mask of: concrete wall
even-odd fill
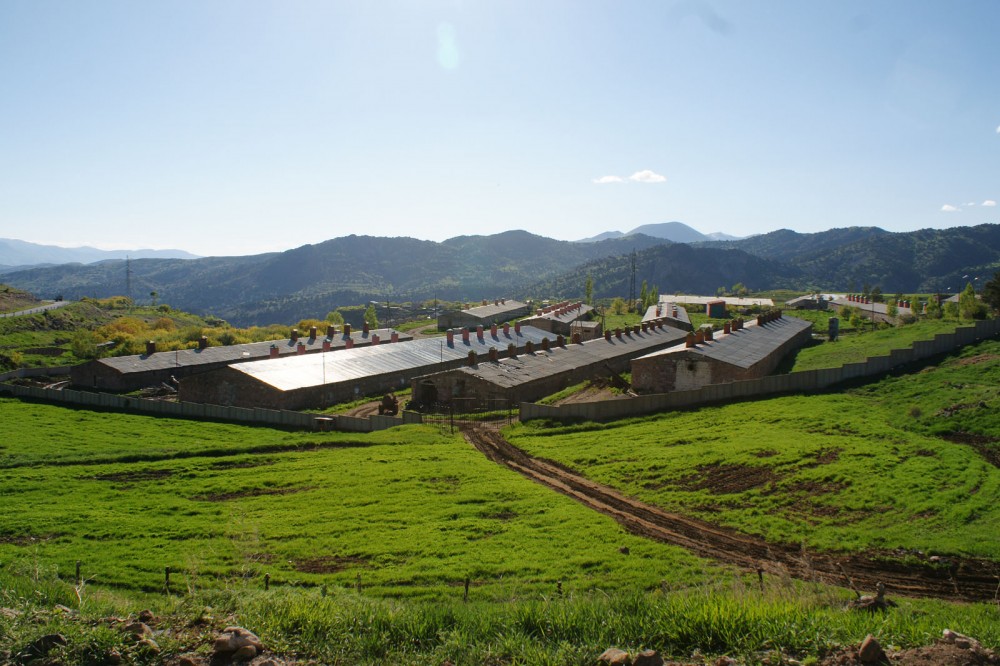
[[[909,348],[894,350],[888,355],[869,358],[862,362],[846,364],[842,367],[768,376],[756,379],[709,385],[695,390],[645,395],[630,399],[552,406],[522,402],[520,412],[522,421],[539,418],[572,420],[577,419],[601,421],[722,402],[754,398],[772,394],[821,391],[844,382],[860,378],[877,376],[903,365],[953,351],[964,346],[983,340],[1000,336],[1000,319],[978,321],[972,326],[960,327],[953,333],[935,335],[934,340],[916,342]]]
[[[418,413],[404,411],[401,416],[374,416],[369,419],[349,417],[340,415],[324,417],[292,411],[221,406],[217,405],[132,398],[106,393],[26,387],[0,383],[0,396],[40,400],[57,404],[118,412],[137,413],[164,417],[233,422],[242,424],[299,429],[326,429],[328,423],[335,430],[369,432],[412,423],[422,423],[422,418]]]

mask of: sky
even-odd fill
[[[346,235],[407,236],[434,241],[520,229],[552,238],[574,240],[659,222],[680,221],[700,231],[745,236],[784,228],[806,233],[847,226],[876,226],[895,232],[998,222],[1000,191],[1000,1],[619,0],[195,1],[0,0],[0,237],[66,246],[88,245],[105,249],[177,248],[201,255],[238,255],[283,250]]]

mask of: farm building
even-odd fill
[[[815,310],[826,310],[830,299],[826,298],[823,294],[808,294],[786,301],[785,307],[794,309]]]
[[[728,324],[722,334],[715,334],[698,342],[693,333],[684,344],[633,359],[631,365],[633,390],[640,393],[665,393],[673,391],[692,390],[708,385],[762,377],[772,372],[788,353],[806,344],[811,338],[812,322],[785,316],[778,312],[757,317],[757,322]]]
[[[681,303],[689,305],[706,305],[710,302],[720,300],[725,302],[727,307],[746,308],[755,306],[764,307],[773,307],[773,300],[769,298],[748,298],[729,296],[721,296],[669,295],[661,295],[659,299],[660,303]]]
[[[170,351],[156,351],[155,343],[147,343],[147,354],[96,359],[73,367],[70,374],[71,382],[75,387],[114,392],[126,392],[159,385],[200,373],[206,372],[236,363],[270,358],[337,350],[370,345],[373,340],[411,340],[412,336],[387,329],[369,331],[366,326],[360,333],[351,331],[350,325],[345,325],[340,333],[332,326],[327,328],[327,337],[319,337],[315,327],[302,337],[295,328],[288,339],[224,346],[208,346],[206,337],[201,337],[198,348]]]
[[[572,335],[574,324],[588,320],[594,311],[594,307],[578,302],[565,301],[558,304],[536,310],[535,316],[526,319],[521,322],[555,334],[566,336]],[[582,339],[590,339],[596,334],[601,334],[599,330],[593,327],[579,327]],[[584,333],[590,334],[590,338],[583,338]]]
[[[878,322],[895,323],[895,318],[888,315],[889,307],[887,303],[877,303],[862,295],[852,294],[838,296],[829,302],[828,306],[833,308],[839,313],[846,307],[852,307],[864,318]],[[914,314],[909,300],[897,301],[897,315],[903,315]]]
[[[660,321],[644,323],[627,330],[605,331],[604,336],[587,342],[575,342],[535,349],[515,356],[415,378],[412,383],[414,403],[423,404],[448,403],[461,400],[464,407],[494,405],[498,400],[510,406],[526,401],[534,400],[585,380],[619,374],[626,370],[631,359],[654,350],[673,345],[684,339],[685,333]]]
[[[412,378],[432,371],[457,367],[474,359],[518,353],[528,345],[539,346],[555,336],[532,327],[516,325],[475,330],[449,331],[447,337],[427,338],[394,344],[374,344],[362,349],[346,349],[333,354],[300,355],[236,364],[180,380],[179,398],[185,401],[237,406],[295,410],[322,407],[369,395],[375,395],[405,387]]]
[[[692,331],[693,329],[687,310],[676,303],[662,300],[659,304],[655,305],[649,307],[644,315],[643,320],[647,322],[652,320],[663,319],[666,324],[675,328],[687,331]]]
[[[482,301],[481,305],[458,310],[444,312],[438,317],[437,326],[439,331],[455,328],[483,326],[487,327],[497,324],[502,324],[523,317],[531,312],[531,305],[510,299],[498,299],[490,303],[486,300]]]
[[[705,314],[710,318],[721,319],[726,317],[726,301],[719,299],[717,300],[710,301],[705,304]]]

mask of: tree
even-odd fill
[[[659,303],[658,287],[654,285],[650,290],[649,299],[649,305],[655,305]]]
[[[969,282],[960,295],[958,305],[960,314],[962,318],[971,319],[983,319],[986,315],[986,306],[977,299],[973,285]]]
[[[886,309],[886,313],[888,317],[894,319],[898,316],[899,312],[898,311],[897,300],[891,300],[887,305]]]
[[[639,299],[643,309],[649,306],[647,304],[648,296],[648,288],[646,280],[643,280],[641,286]]]
[[[995,311],[1000,311],[1000,272],[996,272],[992,278],[984,284],[981,295],[983,302]]]
[[[739,282],[732,286],[731,293],[736,296],[741,298],[747,296],[749,291],[743,283]]]
[[[941,308],[939,296],[935,295],[931,295],[927,300],[926,315],[928,319],[938,319],[942,318],[943,314],[942,308]]]
[[[624,300],[620,297],[615,297],[613,300],[611,305],[613,313],[617,315],[621,315],[625,313],[626,308],[626,304]]]
[[[364,314],[364,321],[373,329],[378,328],[379,323],[377,318],[376,309],[374,304],[369,304]]]
[[[344,323],[344,318],[342,314],[337,310],[329,312],[324,319],[330,324],[342,326]]]
[[[880,287],[877,285],[872,287],[869,294],[870,299],[874,302],[879,303],[883,301],[883,295]]]
[[[588,273],[585,283],[585,303],[592,306],[593,290],[593,283],[592,276]]]
[[[151,290],[150,295],[152,302],[152,306],[155,308],[157,304],[158,292],[156,291],[152,291]]]
[[[958,303],[952,301],[948,301],[944,304],[943,311],[945,317],[949,319],[958,319],[960,315],[960,311]]]

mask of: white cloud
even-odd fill
[[[994,200],[984,200],[981,205],[985,207],[995,207],[998,203]]]
[[[961,209],[959,207],[948,204],[946,204],[941,207],[941,212],[960,212]]]
[[[612,175],[606,175],[592,180],[593,183],[598,184],[621,183],[625,181],[621,177]]]
[[[635,173],[630,176],[629,179],[636,182],[649,183],[659,183],[667,181],[665,177],[650,170],[643,170]]]
[[[973,207],[977,205],[975,202],[968,202],[961,205],[964,207]]]

